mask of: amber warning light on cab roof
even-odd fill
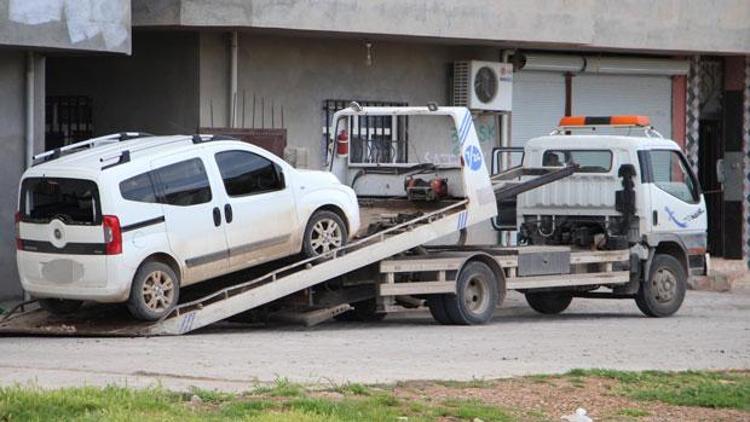
[[[564,127],[600,126],[616,126],[621,127],[625,126],[630,127],[650,127],[651,125],[649,117],[640,115],[615,115],[611,116],[567,116],[560,119],[559,126]]]

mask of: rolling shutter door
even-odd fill
[[[573,115],[605,116],[616,114],[638,114],[650,117],[652,125],[666,138],[671,138],[672,131],[671,124],[672,102],[671,93],[672,83],[670,77],[666,76],[605,75],[597,74],[578,74],[573,79],[572,101]]]
[[[563,74],[554,72],[532,71],[522,71],[514,73],[513,79],[513,108],[511,118],[511,146],[524,146],[529,139],[549,134],[557,125],[565,110],[565,82]]]

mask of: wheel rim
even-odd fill
[[[487,282],[484,278],[478,277],[472,277],[465,285],[463,295],[465,307],[467,309],[474,313],[480,313],[486,309],[489,298]]]
[[[343,241],[342,229],[336,221],[332,219],[321,219],[314,224],[311,234],[310,244],[315,255],[320,255],[328,252],[341,246]]]
[[[175,292],[175,287],[174,280],[166,273],[162,271],[154,271],[148,275],[143,285],[143,301],[150,311],[162,312],[168,309],[173,303]]]
[[[655,300],[660,303],[666,303],[671,301],[675,297],[677,288],[677,277],[673,272],[665,268],[660,268],[655,273],[651,281],[652,287],[652,293]]]

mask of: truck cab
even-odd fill
[[[669,278],[667,287],[657,282],[655,287],[670,290],[677,277],[705,274],[707,235],[706,205],[697,178],[677,143],[664,138],[650,126],[648,118],[643,116],[614,116],[610,117],[566,117],[552,134],[529,140],[524,150],[523,167],[534,168],[577,167],[573,175],[517,196],[516,225],[519,244],[570,245],[583,248],[602,249],[616,249],[629,248],[632,254],[631,271],[641,272],[647,283],[659,278]],[[680,264],[678,269],[658,270],[654,278],[649,275],[656,261]],[[682,292],[662,292],[657,299],[664,301]],[[607,131],[626,130],[626,134],[598,134],[603,129]],[[629,136],[634,131],[643,132],[642,136]]]

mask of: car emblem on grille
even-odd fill
[[[60,229],[55,229],[53,233],[54,237],[59,240],[60,239],[62,238],[62,233]]]

